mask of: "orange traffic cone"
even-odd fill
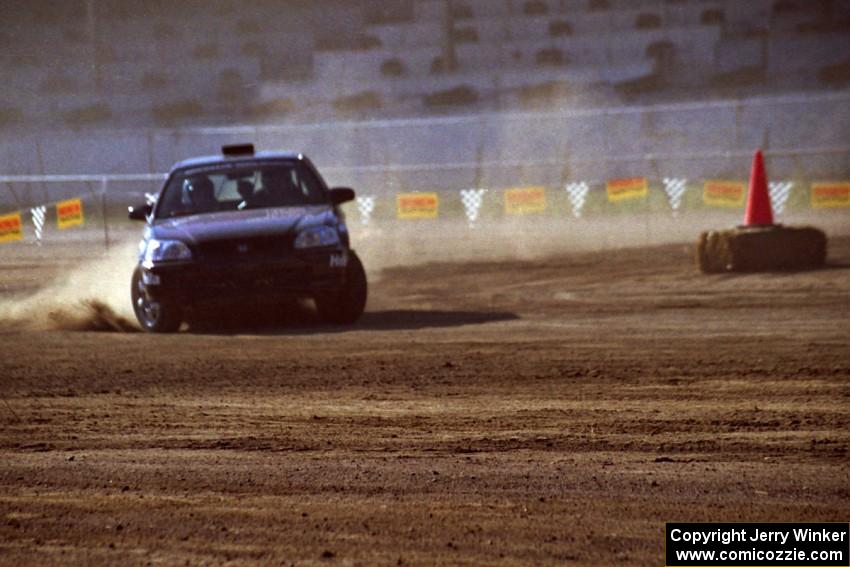
[[[761,150],[757,150],[753,158],[749,190],[744,222],[744,226],[769,226],[773,225],[773,217],[763,157]]]

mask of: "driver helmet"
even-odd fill
[[[188,205],[205,206],[215,203],[215,192],[213,183],[206,175],[195,175],[185,179],[183,183],[183,202]]]

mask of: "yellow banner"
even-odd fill
[[[712,180],[708,180],[704,182],[703,202],[708,205],[722,207],[742,207],[744,203],[747,189],[746,183],[737,181]]]
[[[609,202],[616,202],[625,200],[645,198],[648,194],[648,186],[646,178],[629,178],[609,181],[606,185],[607,196]]]
[[[506,189],[504,192],[504,198],[505,214],[516,215],[536,214],[544,212],[546,208],[546,201],[545,188],[538,186],[530,187]]]
[[[846,207],[850,206],[850,183],[845,182],[841,183],[836,182],[834,183],[813,183],[811,187],[811,206],[814,208],[831,208]]]
[[[66,229],[75,226],[83,225],[84,221],[83,208],[81,199],[77,198],[59,202],[56,206],[58,227],[60,229]]]
[[[402,219],[415,219],[434,218],[438,217],[439,201],[438,193],[403,193],[397,195],[397,218]]]
[[[0,216],[0,243],[1,243],[23,240],[23,234],[21,217],[20,213],[14,213]]]

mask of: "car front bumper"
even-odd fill
[[[347,255],[345,251],[335,249],[300,253],[284,258],[219,262],[197,261],[142,266],[142,278],[147,296],[156,301],[170,301],[186,306],[201,303],[227,301],[237,302],[264,299],[275,299],[313,296],[319,294],[336,292],[345,285]]]

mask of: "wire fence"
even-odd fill
[[[168,169],[176,158],[218,152],[222,144],[253,141],[258,148],[296,148],[309,154],[331,185],[354,187],[359,199],[346,207],[351,225],[395,227],[402,223],[456,223],[467,226],[527,220],[621,220],[626,215],[684,220],[699,215],[738,216],[754,147],[763,147],[777,217],[791,219],[802,213],[831,216],[842,222],[850,211],[846,180],[850,177],[850,92],[841,91],[723,101],[521,113],[504,113],[361,122],[238,126],[222,128],[186,128],[178,131],[94,132],[81,144],[78,135],[44,136],[27,149],[23,141],[1,166],[6,171],[45,171],[45,164],[58,171],[78,171],[81,175],[0,175],[0,226],[10,233],[0,241],[45,243],[94,237],[96,230],[108,247],[127,226],[126,208],[158,192]],[[646,190],[633,190],[628,198],[612,199],[608,184],[623,179],[641,179]],[[59,225],[59,205],[73,209],[78,200],[84,222]],[[90,171],[124,171],[129,173],[86,174]]]
[[[399,186],[396,190],[360,191],[354,203],[345,207],[351,225],[392,230],[411,223],[456,223],[472,229],[488,224],[549,221],[562,222],[587,221],[617,223],[628,217],[639,218],[644,224],[677,222],[685,224],[700,216],[734,219],[742,213],[747,191],[746,175],[723,179],[696,179],[680,176],[639,177],[614,180],[590,179],[568,179],[558,183],[528,184],[528,177],[514,175],[515,182],[496,186],[474,186],[436,190]],[[0,182],[12,197],[0,218],[0,242],[44,243],[102,240],[105,250],[113,243],[138,232],[138,226],[127,221],[127,206],[143,204],[155,199],[166,174],[127,175],[0,176]],[[850,180],[776,179],[770,182],[769,191],[774,213],[779,221],[801,214],[828,215],[850,225]],[[379,169],[368,166],[336,172],[341,177],[367,172],[389,177],[396,171],[441,172],[447,164],[423,164],[416,166],[397,166]],[[516,168],[558,167],[551,163],[454,163],[457,168],[505,168],[516,173]],[[7,228],[5,238],[2,229],[4,219],[10,224]],[[832,150],[850,155],[850,148]],[[781,155],[804,155],[808,152],[789,152]],[[19,231],[11,230],[17,221]],[[769,151],[768,160],[775,154]]]

